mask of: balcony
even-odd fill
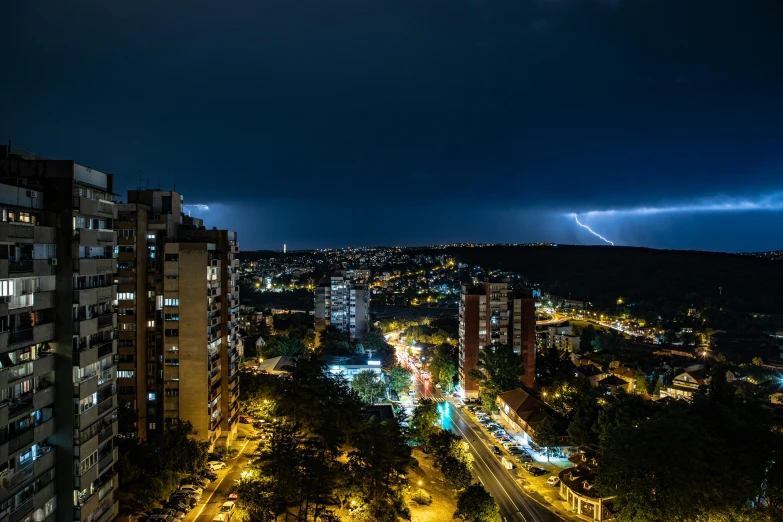
[[[39,388],[33,396],[33,409],[39,410],[54,403],[55,399],[55,385],[50,385],[44,388]]]
[[[114,339],[106,341],[102,342],[98,341],[88,348],[85,348],[73,354],[74,364],[81,367],[85,367],[117,352],[117,340]]]
[[[101,315],[97,317],[97,326],[100,330],[100,328],[112,327],[116,326],[116,316],[113,312],[109,312]]]
[[[8,271],[12,274],[33,273],[34,269],[33,259],[25,260],[9,261]]]
[[[8,454],[10,455],[19,450],[27,445],[32,444],[35,439],[34,434],[34,430],[31,428],[23,432],[18,434],[13,438],[8,441]]]
[[[118,448],[114,447],[113,449],[106,454],[100,458],[98,465],[98,473],[100,474],[104,472],[107,468],[117,461],[118,455]]]
[[[74,196],[73,201],[74,209],[83,214],[105,217],[110,217],[116,219],[117,215],[116,206],[111,202],[100,200],[76,196]]]
[[[110,301],[116,299],[117,293],[117,287],[113,285],[91,288],[75,289],[73,299],[74,302],[80,305],[93,305]]]
[[[54,308],[55,292],[53,291],[47,291],[43,292],[35,292],[34,297],[33,309],[37,311],[52,308]]]
[[[7,343],[9,347],[26,343],[29,343],[33,341],[33,328],[25,328],[8,332],[8,343]]]
[[[94,259],[79,259],[79,263],[78,266],[80,275],[111,274],[116,273],[116,266],[117,264],[116,259],[111,258],[105,259]]]
[[[98,404],[98,414],[101,415],[110,410],[114,407],[116,407],[116,396],[111,396]]]
[[[54,340],[55,336],[55,322],[40,324],[33,327],[33,339],[35,343],[42,343]]]

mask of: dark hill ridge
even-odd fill
[[[611,304],[621,295],[628,301],[643,300],[659,300],[683,302],[688,294],[696,294],[715,303],[721,302],[730,303],[735,310],[783,314],[783,267],[778,262],[753,256],[699,251],[659,250],[645,248],[559,245],[555,246],[520,246],[450,247],[443,249],[416,249],[451,256],[472,266],[478,265],[485,269],[501,269],[519,273],[556,295],[586,300],[605,305]]]

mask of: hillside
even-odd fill
[[[778,262],[753,256],[695,251],[658,250],[642,248],[590,246],[491,246],[482,248],[459,247],[433,250],[421,249],[449,255],[472,266],[478,265],[485,269],[502,269],[523,274],[529,281],[540,284],[543,289],[558,295],[609,305],[622,295],[626,301],[642,300],[649,301],[654,300],[683,302],[690,293],[715,303],[730,303],[735,310],[778,314],[783,313],[783,266]]]

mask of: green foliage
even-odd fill
[[[546,453],[548,462],[552,450],[560,445],[560,439],[556,427],[555,422],[548,417],[544,417],[535,428],[535,441],[541,446],[546,448]]]
[[[266,345],[262,347],[260,355],[265,359],[281,356],[293,356],[302,355],[308,351],[302,339],[283,335],[277,335],[271,337],[266,341]]]
[[[713,372],[713,382],[708,393],[697,394],[692,405],[684,403],[667,405],[630,418],[629,413],[633,408],[633,396],[625,397],[615,413],[611,429],[604,428],[601,459],[597,484],[603,495],[615,495],[619,521],[701,520],[776,520],[781,516],[780,505],[774,502],[754,508],[750,501],[770,495],[768,484],[775,483],[775,460],[783,446],[780,434],[772,432],[769,418],[759,403],[742,399],[729,392],[724,369],[718,367]]]
[[[365,338],[361,341],[365,351],[371,351],[374,359],[380,360],[383,368],[388,371],[396,364],[396,357],[394,348],[387,342],[382,332],[379,329],[373,328],[365,335]]]
[[[386,385],[377,377],[376,373],[370,370],[366,370],[356,374],[351,382],[351,388],[365,404],[373,404],[379,399],[385,396]]]
[[[440,469],[444,476],[455,489],[460,490],[469,486],[472,480],[471,472],[473,459],[466,442],[448,430],[440,429],[430,435],[429,442],[429,449],[432,454],[434,466]]]
[[[427,506],[432,503],[432,499],[431,495],[424,490],[420,488],[411,494],[411,499],[418,504]]]
[[[499,508],[492,496],[479,484],[474,484],[465,489],[458,497],[457,502],[457,511],[455,512],[454,517],[466,522],[501,522],[501,517],[499,513]]]
[[[433,344],[437,345],[446,344],[456,345],[456,339],[454,339],[445,331],[439,328],[435,328],[427,325],[415,325],[407,328],[406,333],[406,338],[409,342],[414,341],[429,344]]]
[[[391,368],[390,377],[390,384],[391,388],[395,393],[399,394],[403,391],[411,387],[412,381],[411,382],[412,373],[409,369],[399,366],[395,366]]]
[[[427,367],[434,379],[441,383],[441,385],[446,387],[449,392],[454,383],[454,379],[457,374],[458,364],[458,358],[457,350],[449,344],[441,344],[435,348],[434,353],[428,355],[427,363]]]
[[[603,445],[608,439],[612,432],[621,427],[638,425],[638,423],[647,418],[651,413],[651,405],[637,394],[628,394],[621,391],[615,396],[615,400],[603,409],[599,413],[595,428],[599,443]]]
[[[598,403],[599,393],[598,389],[590,386],[589,383],[585,383],[574,395],[570,403],[571,409],[570,422],[567,429],[567,433],[571,437],[573,446],[591,445],[597,443],[597,438],[595,427],[598,417],[600,411],[600,407]]]
[[[604,352],[613,353],[621,349],[625,346],[625,340],[623,336],[613,331],[599,335],[592,340],[591,344],[594,350],[598,352]]]
[[[437,405],[432,399],[422,399],[419,404],[414,410],[410,424],[414,440],[425,447],[425,449],[429,447],[431,437],[442,430],[436,424],[438,416],[437,409]]]
[[[380,502],[402,516],[404,504],[398,506],[397,495],[401,486],[405,485],[405,475],[413,463],[410,448],[396,423],[387,421],[379,422],[375,418],[358,426],[350,438],[354,450],[348,454],[348,468],[350,473],[354,475],[356,482],[363,493],[365,500],[369,503]]]
[[[485,348],[479,352],[477,366],[468,373],[470,377],[478,381],[484,410],[490,413],[495,409],[495,400],[500,393],[522,387],[521,377],[525,371],[520,355],[515,354],[511,346],[497,343]]]

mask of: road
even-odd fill
[[[542,522],[562,521],[560,517],[548,510],[522,491],[513,478],[502,466],[499,459],[489,450],[490,438],[459,408],[454,407],[450,398],[445,397],[438,389],[428,386],[426,382],[417,379],[416,387],[417,397],[436,399],[443,420],[442,427],[460,435],[468,444],[474,459],[473,472],[499,505],[501,514],[507,522],[521,521]]]
[[[194,510],[184,519],[190,522],[211,522],[218,513],[222,504],[226,502],[235,482],[239,478],[249,459],[258,446],[258,441],[252,441],[247,438],[245,442],[237,441],[240,454],[232,460],[227,461],[228,466],[225,470],[217,471],[218,479],[205,489],[202,500]]]

